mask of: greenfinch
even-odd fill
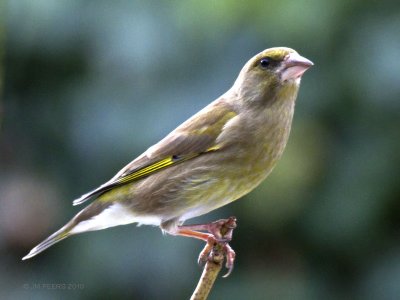
[[[75,200],[73,204],[78,205],[90,200],[93,201],[71,219],[68,223],[31,250],[23,259],[31,258],[56,243],[72,235],[132,223],[160,226],[163,231],[173,235],[190,236],[208,241],[210,235],[196,231],[199,227],[183,226],[186,220],[205,214],[238,199],[251,191],[268,176],[282,155],[289,136],[297,96],[302,75],[313,63],[290,48],[278,47],[264,50],[250,59],[243,67],[232,87],[225,93],[179,126],[159,142],[152,146],[117,173],[112,179],[95,189]],[[211,235],[216,233],[210,230]]]

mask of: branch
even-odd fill
[[[213,255],[212,259],[208,260],[203,270],[203,272],[196,288],[190,300],[206,300],[222,267],[224,256],[221,252],[217,255]]]

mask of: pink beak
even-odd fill
[[[300,78],[307,69],[314,65],[311,61],[303,57],[296,53],[290,53],[286,58],[283,63],[284,65],[281,75],[282,80],[286,81],[287,80],[293,79]]]

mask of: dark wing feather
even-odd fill
[[[139,157],[127,165],[110,180],[96,189],[73,201],[73,205],[77,205],[82,203],[95,196],[98,196],[107,191],[119,186],[141,179],[170,166],[193,158],[207,152],[219,150],[222,145],[218,145],[216,141],[228,121],[237,115],[230,106],[221,101],[216,101],[202,110],[177,128],[158,143],[151,147]]]

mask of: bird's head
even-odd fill
[[[241,71],[234,85],[235,92],[239,94],[249,101],[256,101],[264,99],[270,99],[274,97],[279,90],[283,91],[297,93],[301,77],[305,71],[313,65],[311,61],[299,55],[295,50],[284,47],[268,48],[256,55],[247,62]]]

